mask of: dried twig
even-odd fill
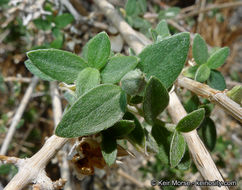
[[[210,100],[211,101],[218,105],[223,109],[230,114],[235,118],[242,123],[242,109],[240,105],[235,102],[226,95],[226,93],[219,91],[209,87],[208,85],[204,84],[198,82],[185,77],[180,77],[178,80],[178,85],[185,88],[190,90],[196,94]]]
[[[193,159],[199,171],[202,175],[205,180],[215,180],[224,181],[221,175],[213,161],[209,153],[200,139],[198,135],[196,130],[189,133],[183,134],[185,138],[187,143]],[[140,53],[143,48],[144,48],[144,44],[136,37],[136,32],[121,18],[112,5],[105,0],[93,0],[103,12],[106,16],[115,26],[120,32],[130,47],[132,47],[136,53]],[[168,110],[171,116],[174,123],[178,123],[180,119],[186,116],[186,112],[174,91],[170,96],[170,103],[168,107]],[[220,187],[210,187],[210,189],[221,189]],[[228,189],[226,187],[222,187],[222,189]]]
[[[11,141],[16,129],[16,127],[20,120],[27,105],[34,89],[38,81],[38,79],[37,77],[33,77],[32,81],[29,86],[15,114],[10,127],[9,126],[8,132],[6,136],[2,146],[1,149],[0,153],[1,155],[5,155],[7,151],[8,146]]]
[[[56,82],[51,82],[50,85],[51,95],[52,99],[52,103],[54,118],[55,127],[57,126],[61,119],[62,115],[62,109],[60,97],[57,87]],[[69,165],[67,159],[67,152],[64,150],[58,152],[58,155],[62,160],[60,164],[60,168],[61,178],[66,180],[66,185],[64,186],[64,190],[71,190],[70,179],[70,172]]]
[[[185,19],[185,18],[193,16],[198,15],[201,13],[204,13],[214,9],[219,9],[230,8],[235,7],[242,6],[242,2],[240,1],[236,1],[238,2],[232,2],[221,4],[214,4],[203,9],[197,10],[192,11],[184,15],[180,15],[176,18],[179,20]]]
[[[19,82],[26,83],[30,83],[32,79],[27,77],[5,77],[4,80],[6,82]]]
[[[136,187],[143,188],[150,188],[151,186],[139,181],[133,177],[123,171],[124,170],[119,169],[117,172],[118,174],[128,180],[136,185],[138,186]]]

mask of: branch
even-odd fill
[[[50,86],[52,101],[52,105],[53,109],[54,119],[55,129],[62,117],[62,107],[60,98],[60,95],[57,88],[56,82],[52,82],[51,81]],[[59,162],[60,168],[61,178],[66,180],[66,183],[64,187],[64,190],[71,190],[70,179],[70,172],[69,165],[67,159],[67,149],[66,151],[64,146],[61,152],[60,150],[58,153],[58,157],[61,158],[61,162]]]
[[[200,139],[198,135],[196,130],[189,133],[183,134],[185,138],[187,143],[193,159],[199,171],[205,180],[209,180],[211,181],[216,180],[223,181],[223,178],[218,170],[215,165],[209,153]],[[121,17],[117,12],[113,6],[105,0],[93,0],[96,4],[119,31],[122,35],[129,46],[132,47],[137,54],[144,48],[144,44],[136,37],[136,33]],[[180,119],[182,119],[187,114],[176,94],[173,91],[170,95],[170,103],[168,107],[168,110],[171,116],[174,123],[178,123]],[[228,189],[225,187],[208,187],[211,189]]]
[[[6,136],[4,140],[3,144],[1,148],[0,154],[3,155],[5,155],[7,151],[9,145],[16,130],[16,127],[20,120],[27,105],[34,89],[38,81],[38,78],[33,76],[32,81],[29,85],[23,98],[15,114],[11,124],[9,128]]]
[[[204,84],[198,82],[185,77],[180,77],[178,80],[178,85],[187,89],[198,95],[210,100],[219,106],[223,109],[228,113],[230,114],[236,119],[242,123],[242,110],[241,106],[228,97],[224,92],[220,91],[214,89],[209,87],[208,85]]]
[[[192,11],[182,16],[178,16],[178,18],[176,19],[181,20],[185,18],[197,15],[201,14],[199,13],[204,13],[214,9],[222,9],[226,8],[237,7],[242,6],[242,2],[240,1],[236,1],[238,2],[232,2],[221,4],[215,4],[210,6],[203,9],[197,10]]]

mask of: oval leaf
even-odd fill
[[[128,135],[128,140],[136,147],[141,146],[143,148],[145,145],[145,135],[144,130],[138,119],[132,114],[128,112],[126,113],[125,114],[123,118],[129,120],[134,120],[135,126],[134,130],[131,131]]]
[[[205,64],[201,64],[203,65],[200,65],[196,72],[195,76],[195,80],[199,82],[204,82],[209,78],[210,74],[210,68]]]
[[[203,108],[196,110],[190,113],[182,119],[181,119],[177,125],[176,130],[182,132],[189,132],[197,128],[201,123],[204,118],[205,112],[204,108]]]
[[[166,89],[160,81],[155,77],[151,77],[149,81],[145,90],[143,105],[144,117],[147,122],[152,125],[154,122],[156,118],[167,106],[169,102],[169,95]]]
[[[211,70],[211,73],[209,78],[207,82],[208,85],[212,88],[222,91],[226,88],[226,84],[225,80],[223,76],[219,71],[215,70]]]
[[[208,51],[207,45],[205,41],[199,34],[195,34],[195,36],[193,40],[192,53],[194,59],[196,63],[200,65],[206,63],[207,60],[209,56]]]
[[[88,43],[87,50],[88,48],[87,53],[88,65],[91,67],[97,68],[98,70],[105,66],[109,57],[111,49],[111,46],[110,41],[108,36],[105,32],[101,32],[92,38]]]
[[[104,83],[115,83],[119,82],[124,75],[128,72],[132,70],[137,66],[138,62],[138,58],[134,56],[126,56],[120,55],[118,56],[117,56],[110,58],[107,64],[101,73],[102,81]]]
[[[181,170],[187,170],[189,169],[191,165],[191,161],[189,151],[187,146],[186,145],[186,150],[183,157],[180,162],[177,166],[178,169]]]
[[[172,133],[166,129],[163,125],[159,124],[156,123],[156,124],[152,126],[152,128],[151,133],[155,140],[158,146],[158,153],[157,155],[158,157],[163,163],[168,165],[169,161],[170,144],[171,142],[172,137]]]
[[[36,50],[28,52],[27,55],[30,60],[39,70],[53,79],[67,83],[73,83],[76,79],[79,72],[87,66],[87,65],[83,59],[76,55],[69,52],[55,49],[43,49],[41,50]]]
[[[166,88],[170,87],[179,75],[183,67],[186,60],[189,48],[190,40],[189,33],[180,33],[167,38],[157,43],[148,46],[139,54],[140,62],[138,66],[143,72],[147,74],[147,77],[154,76],[158,78]]]
[[[202,135],[202,139],[204,143],[208,148],[211,151],[215,148],[217,136],[216,129],[216,127],[213,121],[213,120],[208,117],[206,117],[202,123],[201,126]]]
[[[57,136],[69,138],[77,137],[87,135],[94,134],[110,127],[119,120],[121,119],[124,114],[126,105],[126,100],[124,95],[122,92],[120,87],[113,85],[101,85],[92,89],[77,99],[77,100],[70,108],[63,117],[61,121],[58,125],[55,133]]]
[[[102,136],[101,151],[104,159],[106,163],[110,166],[115,162],[117,155],[117,144],[116,139],[109,136],[110,135],[105,135],[105,133],[103,133]]]
[[[170,32],[166,21],[165,20],[161,20],[156,27],[155,31],[156,31],[158,35],[159,35],[163,38],[170,36]]]
[[[30,60],[27,60],[24,62],[27,69],[33,74],[37,76],[43,80],[51,81],[55,80],[41,71],[33,64],[32,64]]]
[[[76,82],[76,93],[78,97],[80,96],[91,89],[92,88],[93,88],[99,84],[100,84],[100,74],[98,70],[97,69],[88,67],[88,68],[83,69],[78,75]]]
[[[172,168],[176,167],[179,164],[183,157],[185,152],[186,147],[186,143],[183,136],[177,131],[175,131],[172,138],[170,149],[170,163]]]
[[[114,125],[114,126],[110,128],[105,131],[107,133],[113,138],[118,139],[123,138],[129,134],[133,129],[134,131],[135,125],[134,121],[130,120],[122,120],[118,122]]]
[[[225,61],[228,56],[230,51],[228,47],[223,47],[225,48],[222,48],[214,52],[210,57],[207,62],[207,66],[212,69],[215,69],[219,67],[224,64]]]

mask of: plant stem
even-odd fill
[[[178,81],[178,85],[187,89],[198,95],[210,100],[219,106],[223,109],[228,113],[230,114],[236,119],[242,123],[242,110],[241,106],[228,97],[224,92],[217,90],[214,89],[205,84],[203,84],[185,77],[179,77]]]

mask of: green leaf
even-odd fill
[[[38,18],[33,21],[35,25],[38,29],[46,31],[51,29],[51,22],[47,20],[45,20],[41,18]]]
[[[184,137],[177,131],[175,131],[173,135],[170,147],[170,163],[172,168],[176,167],[180,162],[184,155],[186,147],[186,143]]]
[[[24,62],[24,63],[27,69],[33,74],[37,76],[43,80],[51,81],[56,80],[52,78],[48,75],[47,75],[40,70],[39,70],[29,59]]]
[[[128,16],[132,16],[136,11],[136,0],[127,0],[127,1],[125,5],[125,9],[126,13]]]
[[[106,163],[110,166],[115,162],[117,155],[117,144],[116,139],[111,137],[111,136],[105,134],[105,133],[106,132],[102,133],[102,137],[101,150],[103,157]]]
[[[121,86],[122,88],[127,94],[132,95],[136,95],[140,94],[143,90],[145,86],[146,83],[144,74],[138,69],[128,72],[121,80]]]
[[[226,88],[226,84],[225,80],[223,76],[219,71],[215,70],[211,70],[211,73],[209,78],[208,79],[207,84],[212,88],[222,91]]]
[[[27,55],[31,62],[42,72],[52,78],[56,80],[61,81],[68,83],[73,83],[76,79],[79,72],[87,66],[87,65],[83,59],[76,55],[69,52],[55,49],[41,49],[43,50],[38,50],[28,51]]]
[[[56,25],[56,27],[61,28],[63,28],[69,24],[74,20],[74,18],[71,14],[65,13],[60,15],[59,15],[56,17],[55,17],[54,21]]]
[[[127,56],[120,55],[110,58],[107,64],[101,73],[102,81],[104,83],[115,83],[119,82],[124,75],[128,72],[132,70],[137,66],[138,62],[138,58],[134,56]]]
[[[109,134],[112,138],[119,139],[126,137],[130,132],[134,130],[135,126],[135,125],[134,121],[130,120],[122,120],[118,122],[114,125],[114,126],[106,130],[105,129],[105,133]]]
[[[180,162],[177,166],[177,168],[180,170],[184,170],[182,171],[187,170],[190,168],[191,164],[190,154],[189,153],[188,148],[186,145],[186,150],[182,159]]]
[[[187,115],[182,119],[181,119],[177,125],[176,130],[180,132],[189,132],[197,128],[201,123],[204,118],[205,112],[206,111],[202,108],[197,110],[196,110],[192,112]]]
[[[188,113],[189,113],[197,109],[198,109],[199,104],[200,104],[198,96],[194,95],[185,103],[184,107],[185,109]]]
[[[227,92],[227,96],[229,97],[234,101],[241,105],[242,105],[242,87],[241,85],[237,85],[235,86],[231,89],[231,90]]]
[[[73,105],[75,102],[77,98],[75,93],[72,91],[66,91],[64,94],[64,98],[67,100],[70,105]]]
[[[186,77],[194,79],[195,78],[195,74],[199,66],[200,65],[197,65],[193,66],[185,68],[182,74]]]
[[[146,0],[138,0],[137,2],[139,9],[140,7],[141,13],[145,14],[143,13],[146,13],[147,9],[147,4]]]
[[[59,123],[55,132],[56,135],[62,137],[70,138],[94,134],[99,132],[112,126],[123,117],[125,111],[126,105],[126,98],[120,87],[113,85],[101,85],[94,88],[89,91],[82,96],[77,99],[77,100],[64,115],[60,123]]]
[[[203,65],[200,65],[196,72],[195,76],[195,80],[199,82],[204,82],[209,78],[211,70],[210,69],[206,64],[201,64]]]
[[[203,38],[198,34],[195,34],[195,36],[193,42],[192,51],[193,57],[196,63],[200,65],[206,63],[207,60],[209,56],[208,51],[207,45]]]
[[[153,125],[156,118],[167,106],[169,102],[169,95],[166,89],[160,81],[155,77],[151,77],[146,87],[145,92],[143,104],[144,117],[147,122],[152,125]]]
[[[63,45],[64,39],[63,35],[59,35],[56,39],[52,41],[50,45],[52,49],[53,48],[60,49]]]
[[[149,32],[151,36],[153,41],[155,42],[157,39],[158,34],[156,30],[155,29],[149,28]]]
[[[165,20],[161,20],[156,27],[156,31],[158,34],[159,35],[163,38],[170,36],[170,32],[166,21]]]
[[[219,67],[224,64],[225,61],[228,56],[230,51],[228,47],[223,47],[225,48],[222,48],[214,52],[209,58],[207,62],[207,66],[212,69],[215,69]]]
[[[94,68],[86,67],[88,68],[83,69],[78,75],[76,82],[76,91],[77,97],[78,97],[82,95],[91,89],[95,87],[100,84],[100,74],[98,70]]]
[[[179,75],[183,67],[187,57],[189,46],[190,40],[189,33],[182,33],[169,37],[157,43],[147,46],[139,55],[141,60],[138,66],[143,72],[147,74],[147,77],[154,76],[158,78],[166,88],[170,87]]]
[[[215,124],[214,124],[213,120],[212,120],[208,117],[206,117],[202,123],[200,128],[202,133],[202,139],[204,143],[208,148],[211,151],[215,148],[217,136]]]
[[[167,130],[160,122],[160,124],[156,123],[156,124],[152,126],[152,128],[151,133],[155,140],[158,146],[158,153],[157,155],[158,157],[163,163],[168,165],[169,161],[170,144],[172,137],[172,133]]]
[[[135,95],[137,96],[132,96],[129,101],[130,104],[138,104],[142,103],[143,99],[143,97],[141,96]]]
[[[88,60],[88,65],[91,67],[97,68],[99,70],[106,65],[107,62],[110,54],[111,48],[111,46],[110,41],[108,36],[105,32],[101,32],[92,38],[88,44],[87,48],[88,48],[87,56]]]
[[[128,135],[128,140],[132,142],[135,146],[138,145],[142,147],[146,146],[145,145],[145,135],[144,130],[138,119],[132,114],[128,112],[126,112],[123,118],[123,119],[130,120],[134,120],[135,126],[134,130],[131,131]]]

